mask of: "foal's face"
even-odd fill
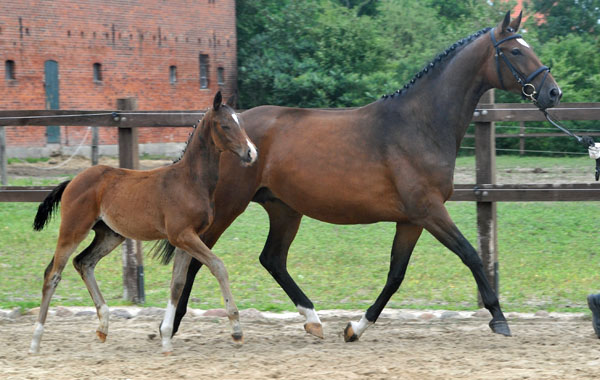
[[[212,138],[219,149],[223,151],[227,150],[239,156],[242,161],[245,165],[251,165],[256,161],[258,154],[255,145],[251,142],[242,126],[242,120],[229,105],[220,105],[213,109],[209,112],[213,112],[212,119],[213,125],[211,129]]]

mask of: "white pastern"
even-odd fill
[[[108,334],[108,330],[110,313],[108,306],[106,304],[102,304],[98,310],[99,324],[98,331],[103,333],[104,334]]]
[[[160,328],[162,337],[162,348],[163,352],[172,352],[172,342],[171,337],[173,329],[174,318],[175,316],[176,308],[169,299],[168,303],[163,321],[163,322]]]
[[[44,328],[43,324],[36,322],[34,330],[33,338],[31,343],[29,352],[33,354],[38,353],[39,351],[40,344],[41,338],[43,334]]]
[[[298,312],[306,318],[306,323],[316,323],[321,324],[321,322],[317,314],[314,309],[311,309],[305,308],[301,306],[297,306],[297,308]]]
[[[350,322],[354,333],[356,334],[356,336],[360,338],[360,337],[368,327],[372,325],[375,322],[371,322],[367,320],[366,315],[363,315],[360,321],[358,322]]]
[[[517,38],[516,41],[520,43],[522,45],[528,48],[530,48],[530,46],[525,40],[521,38]]]

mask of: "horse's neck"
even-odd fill
[[[455,144],[457,151],[473,116],[474,111],[481,97],[492,86],[485,81],[481,69],[487,58],[489,52],[487,42],[488,37],[487,33],[466,47],[449,61],[435,77],[422,79],[418,81],[413,89],[406,95],[413,96],[420,100],[426,98],[426,102],[416,101],[402,102],[419,107],[419,113],[427,115],[426,121],[422,128],[428,128],[430,136],[436,136],[439,142],[449,145]]]
[[[184,172],[189,176],[189,182],[193,185],[199,186],[203,189],[208,189],[210,195],[214,191],[217,182],[220,159],[220,152],[216,147],[212,139],[210,129],[211,127],[209,123],[203,121],[196,129],[190,141],[180,162],[180,166],[184,168]]]

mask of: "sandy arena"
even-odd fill
[[[324,324],[325,339],[321,340],[305,333],[302,327],[303,319],[295,313],[262,313],[255,310],[242,310],[241,315],[245,337],[244,345],[236,348],[231,340],[228,320],[217,315],[203,316],[200,310],[189,311],[174,342],[174,353],[168,357],[161,354],[157,327],[162,317],[160,309],[113,308],[108,340],[104,344],[97,342],[95,335],[97,321],[92,308],[58,308],[49,314],[39,356],[27,354],[35,319],[34,315],[19,316],[8,311],[0,312],[0,378],[5,379],[245,379],[469,379],[600,379],[600,339],[595,337],[591,324],[591,313],[567,314],[507,314],[514,337],[508,338],[491,333],[487,325],[489,318],[486,312],[455,312],[395,310],[385,311],[376,324],[367,330],[358,343],[344,343],[341,333],[348,320],[358,320],[361,312],[325,311],[320,313]]]

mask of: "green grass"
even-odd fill
[[[543,202],[537,203],[498,203],[500,287],[501,303],[505,311],[586,311],[586,294],[600,291],[600,238],[598,234],[600,204],[593,202]],[[291,274],[318,308],[364,309],[374,302],[386,279],[394,227],[391,222],[368,225],[341,226],[322,223],[305,217],[290,252],[287,264]],[[43,232],[32,232],[31,225],[37,206],[33,203],[0,203],[0,308],[22,307],[29,308],[39,305],[43,272],[53,253],[59,223],[56,219]],[[229,272],[233,293],[239,308],[256,308],[260,310],[294,310],[293,304],[257,260],[269,230],[267,216],[259,205],[252,204],[225,233],[213,250],[224,260]],[[413,255],[404,282],[387,307],[461,309],[477,309],[476,285],[470,272],[454,254],[424,231]],[[117,249],[99,263],[96,272],[100,287],[110,306],[122,305],[121,250]],[[171,266],[163,266],[147,257],[145,264],[146,306],[164,307],[167,301]],[[63,278],[53,298],[53,305],[93,305],[85,287],[74,268],[70,264],[63,273]],[[189,306],[197,308],[223,307],[216,281],[204,267],[198,275]],[[477,245],[475,203],[450,202],[447,207],[455,222],[473,245]],[[153,243],[145,243],[146,253]]]

